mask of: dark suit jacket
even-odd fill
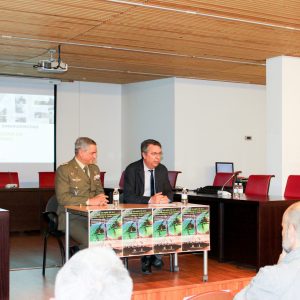
[[[143,196],[144,192],[144,166],[142,158],[141,160],[135,162],[131,164],[125,169],[124,184],[124,190],[123,199],[124,203],[132,203],[147,204],[150,198],[150,197]],[[173,197],[172,189],[168,177],[168,170],[164,165],[160,164],[155,168],[155,187],[156,193],[161,192],[165,195],[172,201]]]

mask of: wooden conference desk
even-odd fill
[[[7,300],[9,299],[9,212],[0,208],[0,299]]]
[[[41,215],[44,211],[47,203],[50,198],[55,192],[55,188],[0,188],[0,208],[4,209],[9,210],[10,214],[10,232],[22,232],[27,231],[42,230],[42,219]],[[107,195],[112,194],[113,189],[106,189],[105,187],[105,192]]]
[[[190,252],[203,251],[203,281],[208,281],[207,258],[207,252],[210,246],[209,234],[209,224],[210,220],[208,205],[189,204],[184,206],[179,203],[153,205],[149,204],[121,204],[115,209],[113,205],[103,206],[66,206],[66,245],[65,249],[69,249],[69,241],[70,235],[69,226],[70,214],[81,215],[87,218],[89,233],[88,232],[89,247],[112,247],[117,254],[121,257],[139,256],[155,254],[170,254],[175,253],[175,258],[171,267],[172,271],[178,269],[177,260],[177,253],[182,252]],[[69,257],[69,253],[66,250],[66,261]]]
[[[10,232],[18,232],[36,230],[41,230],[42,223],[41,214],[44,210],[49,199],[54,193],[54,188],[19,188],[9,189],[0,189],[0,208],[4,209],[9,210],[10,214]]]
[[[203,204],[210,206],[210,238],[211,246],[210,255],[217,257],[221,261],[234,261],[241,264],[256,266],[257,271],[261,266],[276,264],[282,250],[281,227],[282,216],[287,207],[298,200],[287,200],[280,196],[271,196],[263,197],[242,195],[241,199],[225,198],[221,198],[216,195],[197,194],[190,191],[189,196],[189,203]],[[175,201],[180,199],[180,194],[175,194]]]

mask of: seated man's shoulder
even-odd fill
[[[70,161],[62,163],[57,167],[60,168],[64,168],[68,166],[69,166],[70,162]]]
[[[167,172],[168,171],[166,166],[162,164],[159,164],[156,169],[162,170]]]
[[[69,162],[65,162],[61,164],[60,164],[56,171],[56,172],[60,173],[58,172],[63,172],[70,171],[72,169],[77,167],[76,165],[75,167],[72,161],[67,161]]]
[[[134,162],[133,162],[128,165],[125,170],[125,171],[128,170],[135,169],[135,168],[143,166],[142,161],[143,160],[139,160]]]

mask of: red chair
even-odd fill
[[[269,187],[271,178],[276,176],[272,175],[250,175],[248,179],[246,187],[245,192],[246,195],[250,195],[267,196],[269,191]]]
[[[39,172],[39,187],[42,188],[54,188],[55,186],[55,172],[53,171],[49,171],[45,172]]]
[[[120,189],[122,189],[123,191],[124,187],[124,181],[125,171],[123,171],[120,178],[119,185]]]
[[[172,189],[175,189],[176,185],[177,177],[179,173],[183,173],[180,171],[168,171],[168,175],[169,181],[171,185]]]
[[[103,189],[104,187],[104,179],[106,172],[104,171],[100,171],[100,178]]]
[[[232,300],[233,298],[233,293],[232,295],[231,291],[223,290],[219,290],[221,291],[216,291],[204,292],[196,295],[189,298],[189,300]]]
[[[19,186],[19,181],[18,172],[0,172],[0,188],[5,188],[7,184],[16,184],[18,188]]]
[[[300,199],[300,175],[290,175],[287,180],[284,195],[285,198],[296,198]]]
[[[223,186],[225,184],[226,187],[232,187],[236,176],[232,176],[236,173],[228,173],[218,172],[220,173],[216,173],[213,183],[213,186]],[[230,177],[232,177],[231,180],[230,179],[229,181]],[[228,181],[227,183],[225,182]]]

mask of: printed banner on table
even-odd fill
[[[206,250],[210,249],[209,222],[209,207],[200,207],[194,206],[196,207],[186,207],[182,209],[182,251],[189,251]]]
[[[172,204],[168,207],[141,208],[127,209],[112,209],[93,211],[89,211],[89,247],[100,246],[113,248],[119,256],[131,256],[148,255],[162,253],[201,251],[210,249],[209,214],[209,206],[192,205],[184,206]]]
[[[121,210],[102,210],[98,211],[90,211],[89,218],[89,225],[90,223],[89,232],[89,247],[96,246],[100,246],[109,247],[113,248],[116,253],[121,256],[123,255],[122,250],[123,247],[122,242],[122,225]]]
[[[153,210],[153,241],[154,253],[172,253],[181,251],[181,233],[182,229],[181,208],[179,207],[171,207],[169,208],[157,208]]]
[[[124,256],[139,255],[146,254],[148,255],[153,254],[153,244],[152,240],[153,232],[153,225],[152,208],[147,208],[145,209],[128,209],[124,210],[122,215],[122,219],[123,253]]]

